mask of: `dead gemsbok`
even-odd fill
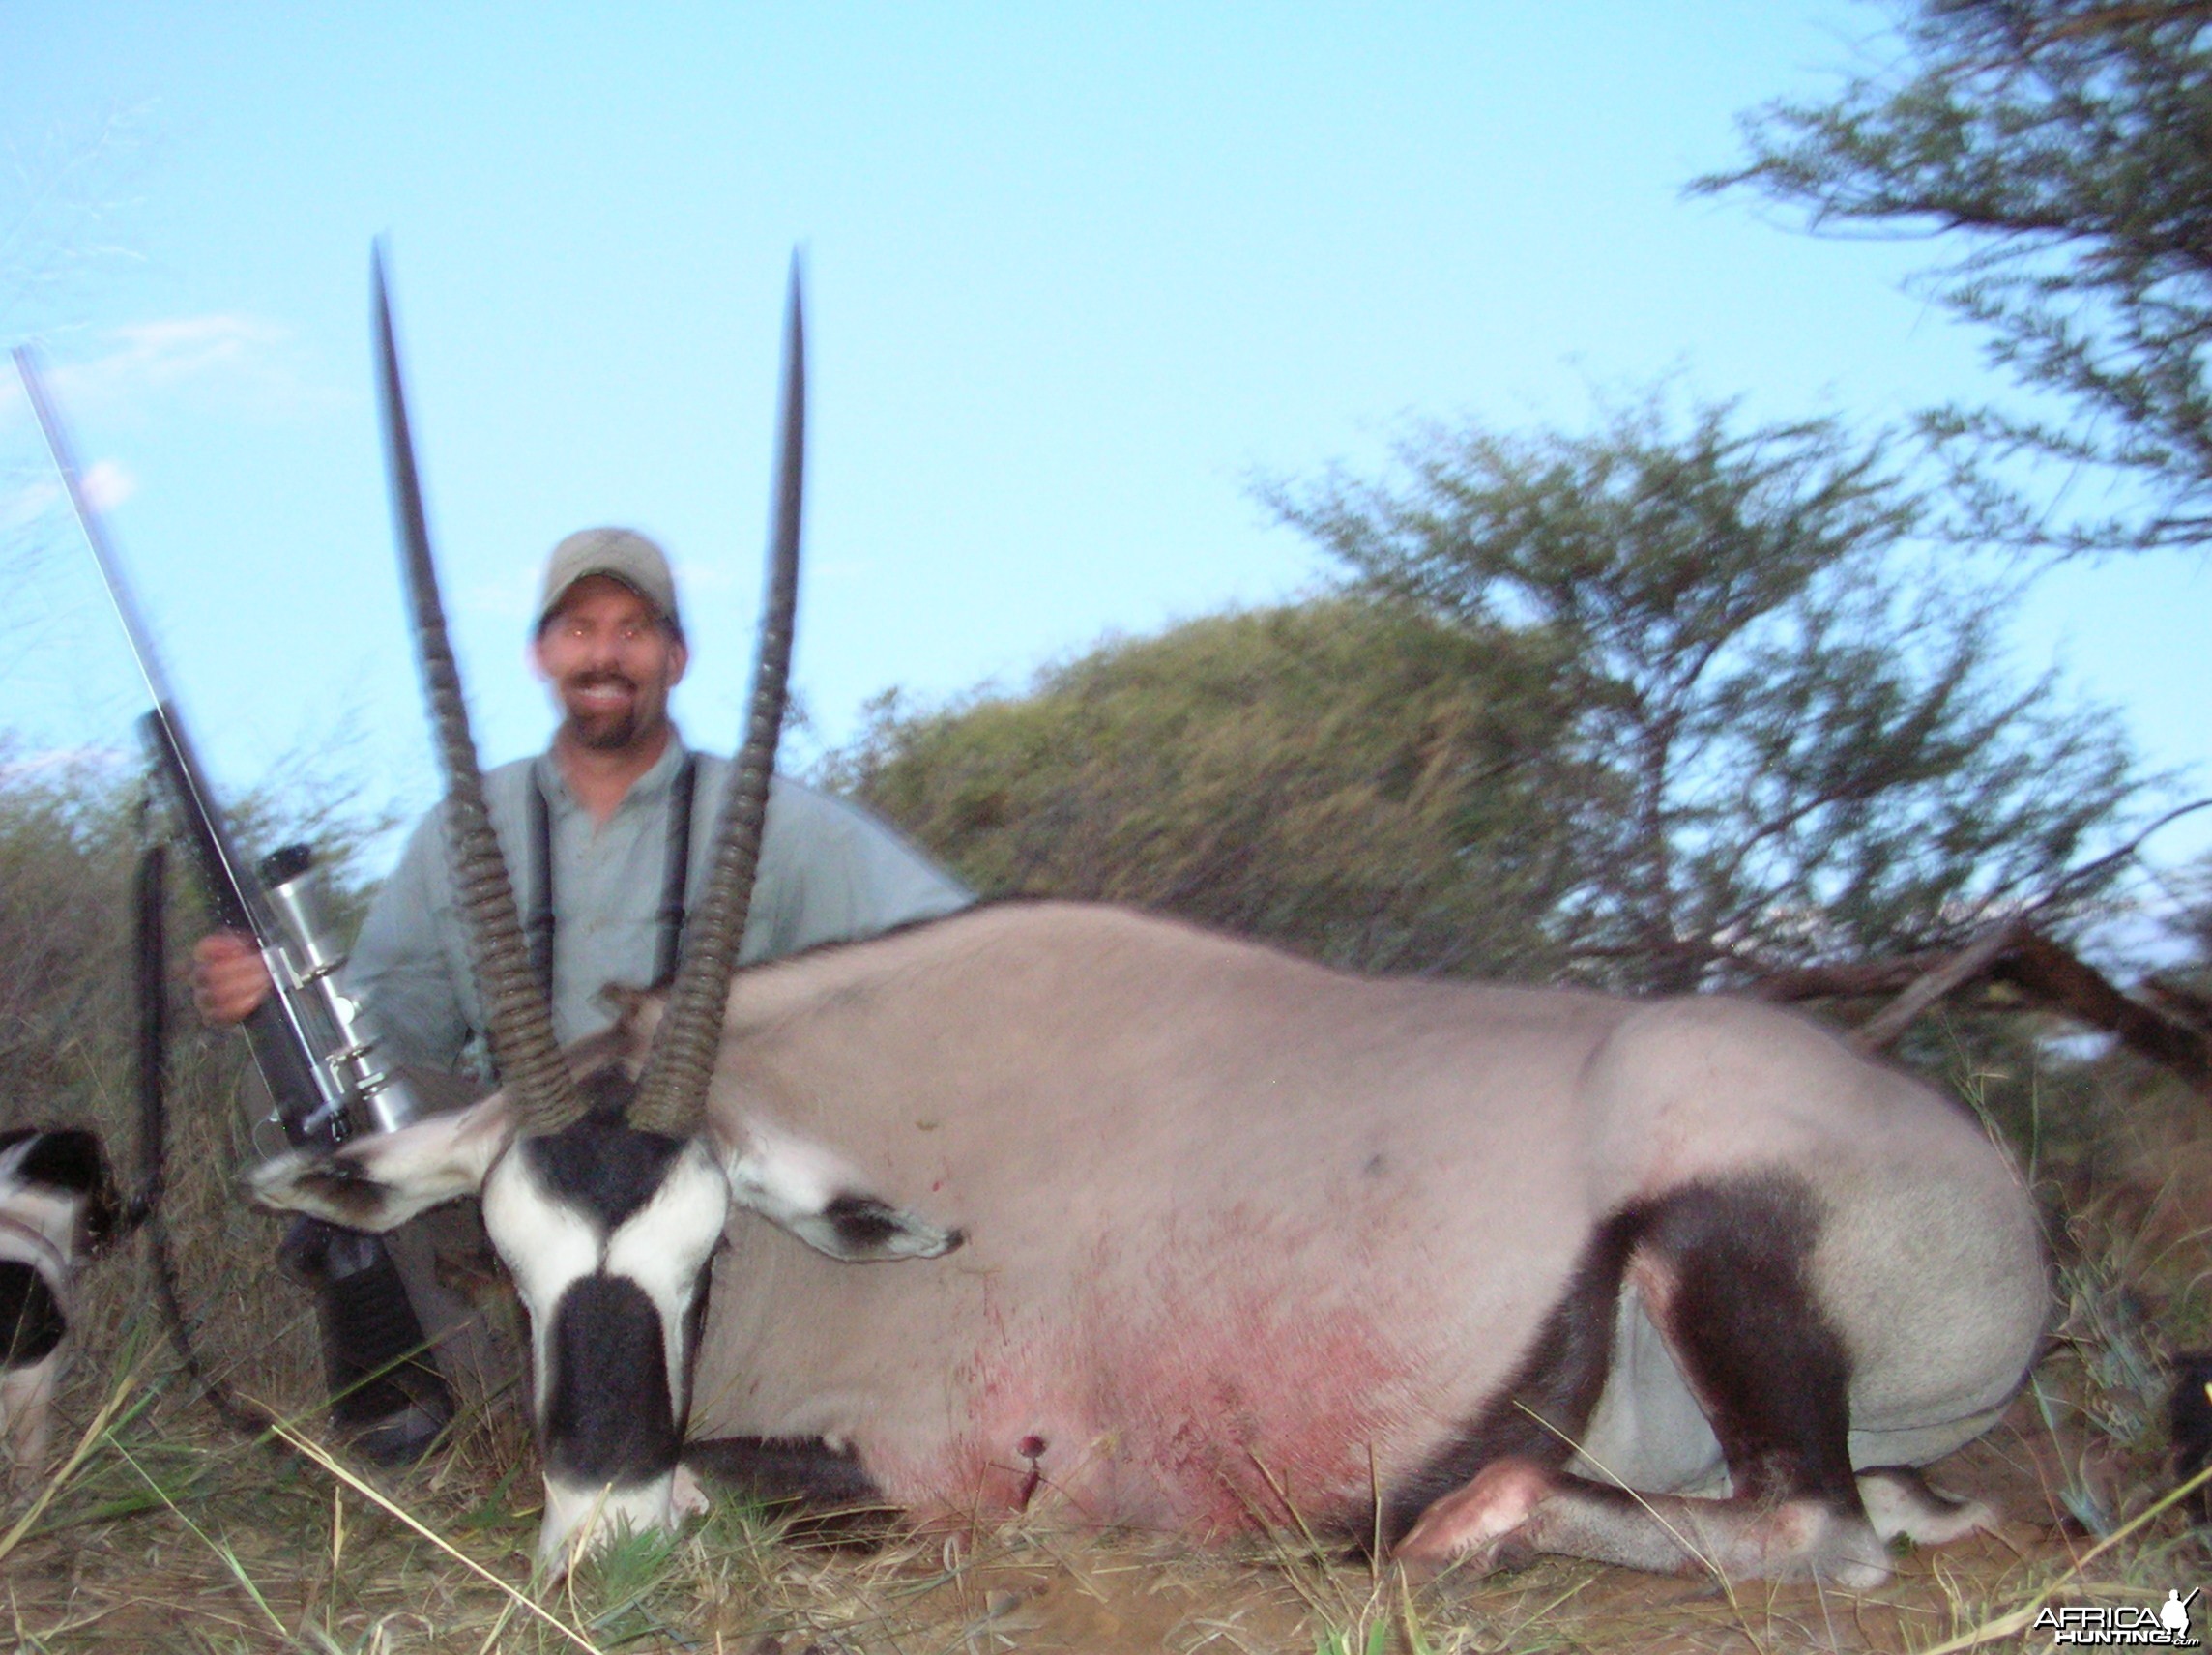
[[[1105,906],[1008,903],[731,974],[779,706],[797,534],[800,375],[795,286],[776,561],[746,750],[736,771],[716,883],[671,993],[640,999],[618,1031],[566,1057],[554,1049],[482,807],[418,512],[412,583],[451,789],[450,811],[507,1089],[477,1107],[264,1174],[261,1200],[375,1228],[473,1190],[530,1312],[548,1495],[540,1556],[557,1563],[599,1517],[645,1524],[675,1521],[680,1443],[774,1492],[874,1497],[950,1522],[1026,1507],[1207,1536],[1289,1520],[1481,1568],[1550,1551],[1654,1569],[1880,1581],[1888,1536],[1943,1541],[1989,1520],[1912,1473],[1994,1422],[2038,1350],[2048,1294],[2031,1205],[2009,1163],[1955,1105],[1788,1013],[1712,998],[1639,1002],[1573,992],[1357,978],[1188,926]],[[387,327],[385,370],[403,511],[414,497]]]

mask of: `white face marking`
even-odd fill
[[[484,1182],[481,1196],[484,1226],[529,1312],[532,1332],[534,1401],[540,1417],[551,1377],[548,1356],[554,1312],[568,1286],[598,1268],[601,1258],[600,1235],[590,1217],[549,1194],[540,1184],[522,1155],[509,1153],[499,1160]]]
[[[820,1145],[760,1120],[747,1122],[748,1143],[742,1153],[730,1158],[726,1171],[734,1202],[788,1229],[796,1220],[820,1213],[833,1196],[852,1181],[842,1162]]]
[[[360,1137],[334,1152],[288,1151],[256,1167],[247,1177],[254,1200],[269,1207],[305,1211],[344,1224],[390,1229],[441,1203],[477,1191],[511,1137],[511,1122],[504,1094],[496,1094],[467,1109],[432,1116],[397,1130]],[[326,1171],[334,1161],[353,1168],[384,1190],[376,1212],[365,1216],[327,1205],[311,1175]]]
[[[771,1127],[754,1127],[747,1151],[725,1164],[704,1141],[693,1139],[674,1157],[651,1198],[604,1235],[597,1219],[545,1187],[527,1154],[500,1153],[481,1184],[483,1222],[531,1316],[535,1411],[542,1422],[553,1379],[549,1354],[562,1297],[581,1279],[598,1272],[633,1283],[646,1296],[660,1322],[672,1417],[685,1413],[689,1388],[687,1320],[736,1200],[834,1257],[935,1256],[957,1244],[958,1237],[901,1212],[894,1233],[859,1254],[826,1211],[840,1196],[859,1199],[860,1179],[843,1160],[818,1144]],[[564,1484],[549,1475],[538,1556],[542,1568],[565,1570],[576,1553],[615,1526],[673,1527],[691,1502],[678,1498],[679,1479],[667,1475],[616,1492]],[[409,1156],[418,1174],[432,1156]]]
[[[579,1485],[548,1475],[544,1480],[544,1513],[536,1555],[537,1569],[549,1579],[561,1579],[579,1556],[626,1528],[632,1532],[674,1529],[684,1513],[679,1509],[674,1473],[625,1489]]]
[[[905,1212],[882,1208],[898,1226],[881,1238],[857,1247],[826,1213],[832,1200],[861,1195],[867,1186],[859,1174],[835,1153],[817,1143],[758,1119],[746,1122],[747,1147],[728,1159],[725,1168],[734,1204],[759,1214],[824,1254],[839,1260],[939,1257],[959,1245],[960,1236]]]
[[[79,1215],[84,1198],[42,1184],[13,1184],[0,1177],[0,1211],[11,1223],[0,1231],[0,1256],[39,1264],[48,1274],[66,1270],[74,1256]]]
[[[662,1325],[672,1413],[681,1419],[687,1397],[688,1368],[684,1348],[686,1316],[695,1294],[703,1289],[703,1274],[727,1222],[732,1198],[726,1178],[706,1147],[694,1139],[673,1162],[655,1196],[609,1236],[602,1264],[607,1273],[635,1281],[655,1305]]]
[[[42,1261],[29,1235],[15,1234],[16,1249],[0,1255],[42,1263],[48,1275],[75,1261],[79,1219],[87,1199],[85,1193],[22,1178],[21,1165],[38,1146],[43,1132],[29,1137],[0,1152],[0,1214],[38,1236],[47,1250]],[[64,1282],[49,1282],[58,1292]],[[8,1237],[0,1231],[0,1242]]]

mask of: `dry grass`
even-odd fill
[[[1283,1535],[1208,1553],[1146,1535],[1067,1533],[1034,1518],[961,1537],[897,1532],[872,1546],[841,1545],[729,1499],[681,1538],[633,1538],[550,1590],[530,1582],[538,1490],[526,1431],[509,1398],[480,1405],[434,1466],[372,1480],[324,1457],[237,1440],[189,1395],[152,1312],[140,1260],[126,1254],[95,1268],[90,1330],[63,1402],[71,1460],[0,1520],[0,1642],[34,1651],[306,1650],[322,1652],[681,1649],[780,1654],[992,1655],[1013,1650],[1297,1651],[1297,1655],[1594,1650],[1776,1652],[2049,1647],[2019,1629],[2044,1597],[2150,1602],[2206,1578],[2212,1551],[2156,1504],[2163,1490],[2162,1350],[2206,1340],[2212,1311],[2212,1123],[2201,1103],[2139,1086],[2093,1130],[2038,1146],[2037,1175],[2052,1208],[2062,1318],[2051,1352],[2002,1428],[1936,1470],[1937,1481],[1996,1498],[2010,1516],[2000,1532],[1900,1559],[1894,1582],[1874,1592],[1656,1578],[1556,1559],[1495,1580],[1411,1580]],[[172,1219],[204,1352],[226,1378],[315,1437],[312,1329],[306,1296],[268,1266],[276,1226],[236,1205],[213,1169],[234,1165],[242,1146],[225,1109],[181,1112]]]
[[[499,1429],[482,1430],[445,1466],[371,1485],[328,1464],[241,1444],[151,1395],[160,1381],[141,1369],[97,1397],[109,1414],[4,1567],[0,1631],[26,1650],[210,1650],[425,1651],[666,1649],[981,1653],[1013,1650],[1327,1651],[1757,1650],[1936,1650],[2051,1595],[2156,1602],[2167,1586],[2202,1578],[2204,1552],[2161,1516],[2104,1553],[2055,1522],[2052,1500],[2080,1445],[2050,1437],[2031,1402],[1951,1475],[1981,1489],[2005,1484],[2017,1515],[1998,1534],[1901,1560],[1896,1580],[1876,1592],[1661,1579],[1556,1559],[1498,1580],[1413,1582],[1283,1540],[1204,1554],[1150,1536],[1073,1536],[1031,1521],[956,1538],[905,1533],[865,1549],[791,1533],[786,1523],[731,1501],[680,1539],[630,1539],[553,1590],[531,1590],[535,1485],[496,1453]]]

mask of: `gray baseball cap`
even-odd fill
[[[538,609],[537,630],[541,630],[575,583],[592,575],[605,576],[627,586],[654,606],[678,640],[683,636],[673,576],[665,554],[654,540],[631,529],[600,526],[568,536],[553,548],[545,569]]]

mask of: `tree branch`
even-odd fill
[[[2169,1069],[2202,1092],[2212,1089],[2212,1046],[2202,1033],[2171,1020],[2130,997],[2081,959],[2036,932],[2023,930],[2002,974],[2050,1006],[2114,1034],[2130,1050]]]
[[[1905,991],[1850,1034],[1851,1044],[1869,1053],[1884,1050],[1935,1002],[1988,972],[2000,957],[2018,946],[2025,933],[2024,922],[2016,916],[1993,927],[1979,939],[1920,974]]]

